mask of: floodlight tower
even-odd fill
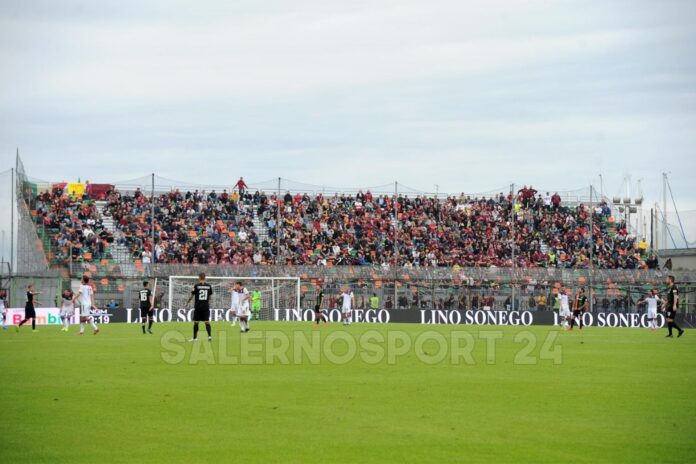
[[[639,187],[639,196],[632,198],[631,193],[631,180],[630,176],[625,176],[624,183],[626,187],[626,192],[624,197],[614,196],[612,200],[614,205],[617,207],[619,212],[624,214],[624,219],[629,230],[631,229],[631,214],[635,214],[638,213],[638,208],[642,206],[643,202],[643,196],[640,187],[640,181],[638,181]],[[639,215],[637,225],[633,228],[637,235],[641,235],[642,231],[640,228],[640,213]]]

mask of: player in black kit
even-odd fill
[[[194,286],[190,296],[186,303],[187,308],[192,298],[195,298],[195,303],[193,315],[193,320],[194,324],[193,329],[193,337],[190,341],[192,342],[197,341],[197,337],[199,328],[199,322],[204,322],[208,336],[208,341],[212,340],[210,321],[210,307],[209,305],[213,292],[212,286],[205,281],[206,277],[204,273],[200,273],[199,276],[199,281]]]
[[[573,308],[573,315],[571,319],[570,326],[570,330],[572,331],[577,319],[579,326],[579,330],[583,330],[583,322],[582,318],[584,313],[588,308],[588,301],[583,288],[580,288],[577,293],[574,301]]]
[[[153,323],[154,313],[153,296],[152,292],[149,288],[149,281],[143,281],[143,288],[139,292],[140,316],[141,317],[142,329],[144,335],[146,332],[146,321],[149,321],[147,329],[148,333],[152,334],[151,328]]]
[[[666,313],[666,317],[668,332],[667,338],[673,338],[672,332],[674,328],[678,330],[678,338],[682,336],[684,332],[675,322],[678,305],[678,290],[675,284],[675,277],[670,275],[667,279],[668,286],[666,304],[664,309]]]
[[[323,292],[323,288],[319,288],[319,292],[316,296],[316,302],[314,310],[315,310],[315,321],[318,326],[321,320],[324,324],[328,324],[328,320],[327,316],[321,308],[323,301],[324,296]]]

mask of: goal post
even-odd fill
[[[274,320],[275,310],[282,309],[300,310],[301,289],[299,277],[206,277],[206,282],[212,286],[213,294],[210,304],[211,310],[222,310],[226,311],[231,308],[232,290],[235,283],[240,282],[251,293],[257,290],[260,294],[260,305],[259,318],[265,320]],[[193,287],[198,281],[198,276],[169,276],[168,297],[169,309],[173,311],[181,309],[192,309],[186,307],[186,302],[191,294]],[[193,302],[189,306],[193,306]]]

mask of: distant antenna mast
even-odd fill
[[[662,212],[663,220],[662,229],[663,249],[667,249],[667,202],[666,198],[667,184],[667,174],[663,172],[662,175],[663,179],[662,194]]]
[[[689,243],[686,237],[685,232],[676,203],[671,187],[671,185],[665,173],[665,178],[667,186],[669,190],[670,196],[672,200],[675,211],[678,221],[681,233],[685,243],[685,246],[688,250],[689,246]]]
[[[646,223],[644,216],[642,206],[643,202],[642,179],[637,179],[637,189],[636,198],[634,199],[637,209],[638,218],[637,223],[638,233],[642,235],[643,238],[647,238]]]

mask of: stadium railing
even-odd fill
[[[514,295],[515,309],[539,309],[539,299],[543,294],[547,308],[551,308],[553,295],[560,287],[583,288],[594,297],[593,306],[595,310],[624,311],[635,310],[637,301],[652,288],[664,289],[667,272],[658,270],[605,270],[541,268],[390,268],[359,266],[242,266],[198,265],[141,265],[137,268],[128,267],[128,273],[124,274],[120,265],[73,263],[71,274],[75,280],[86,273],[92,277],[100,298],[107,301],[112,299],[126,305],[135,303],[136,292],[143,279],[158,279],[160,289],[165,292],[169,275],[196,275],[203,271],[209,276],[250,277],[299,277],[301,281],[301,299],[309,305],[320,286],[329,294],[338,294],[341,287],[347,285],[354,291],[358,304],[365,306],[370,296],[377,294],[383,307],[409,307],[434,308],[457,305],[464,300],[470,307],[475,296],[480,307],[484,306],[481,299],[490,299],[490,309],[511,309]],[[691,313],[696,312],[696,272],[675,271],[668,274],[675,276],[681,290],[683,311]]]

